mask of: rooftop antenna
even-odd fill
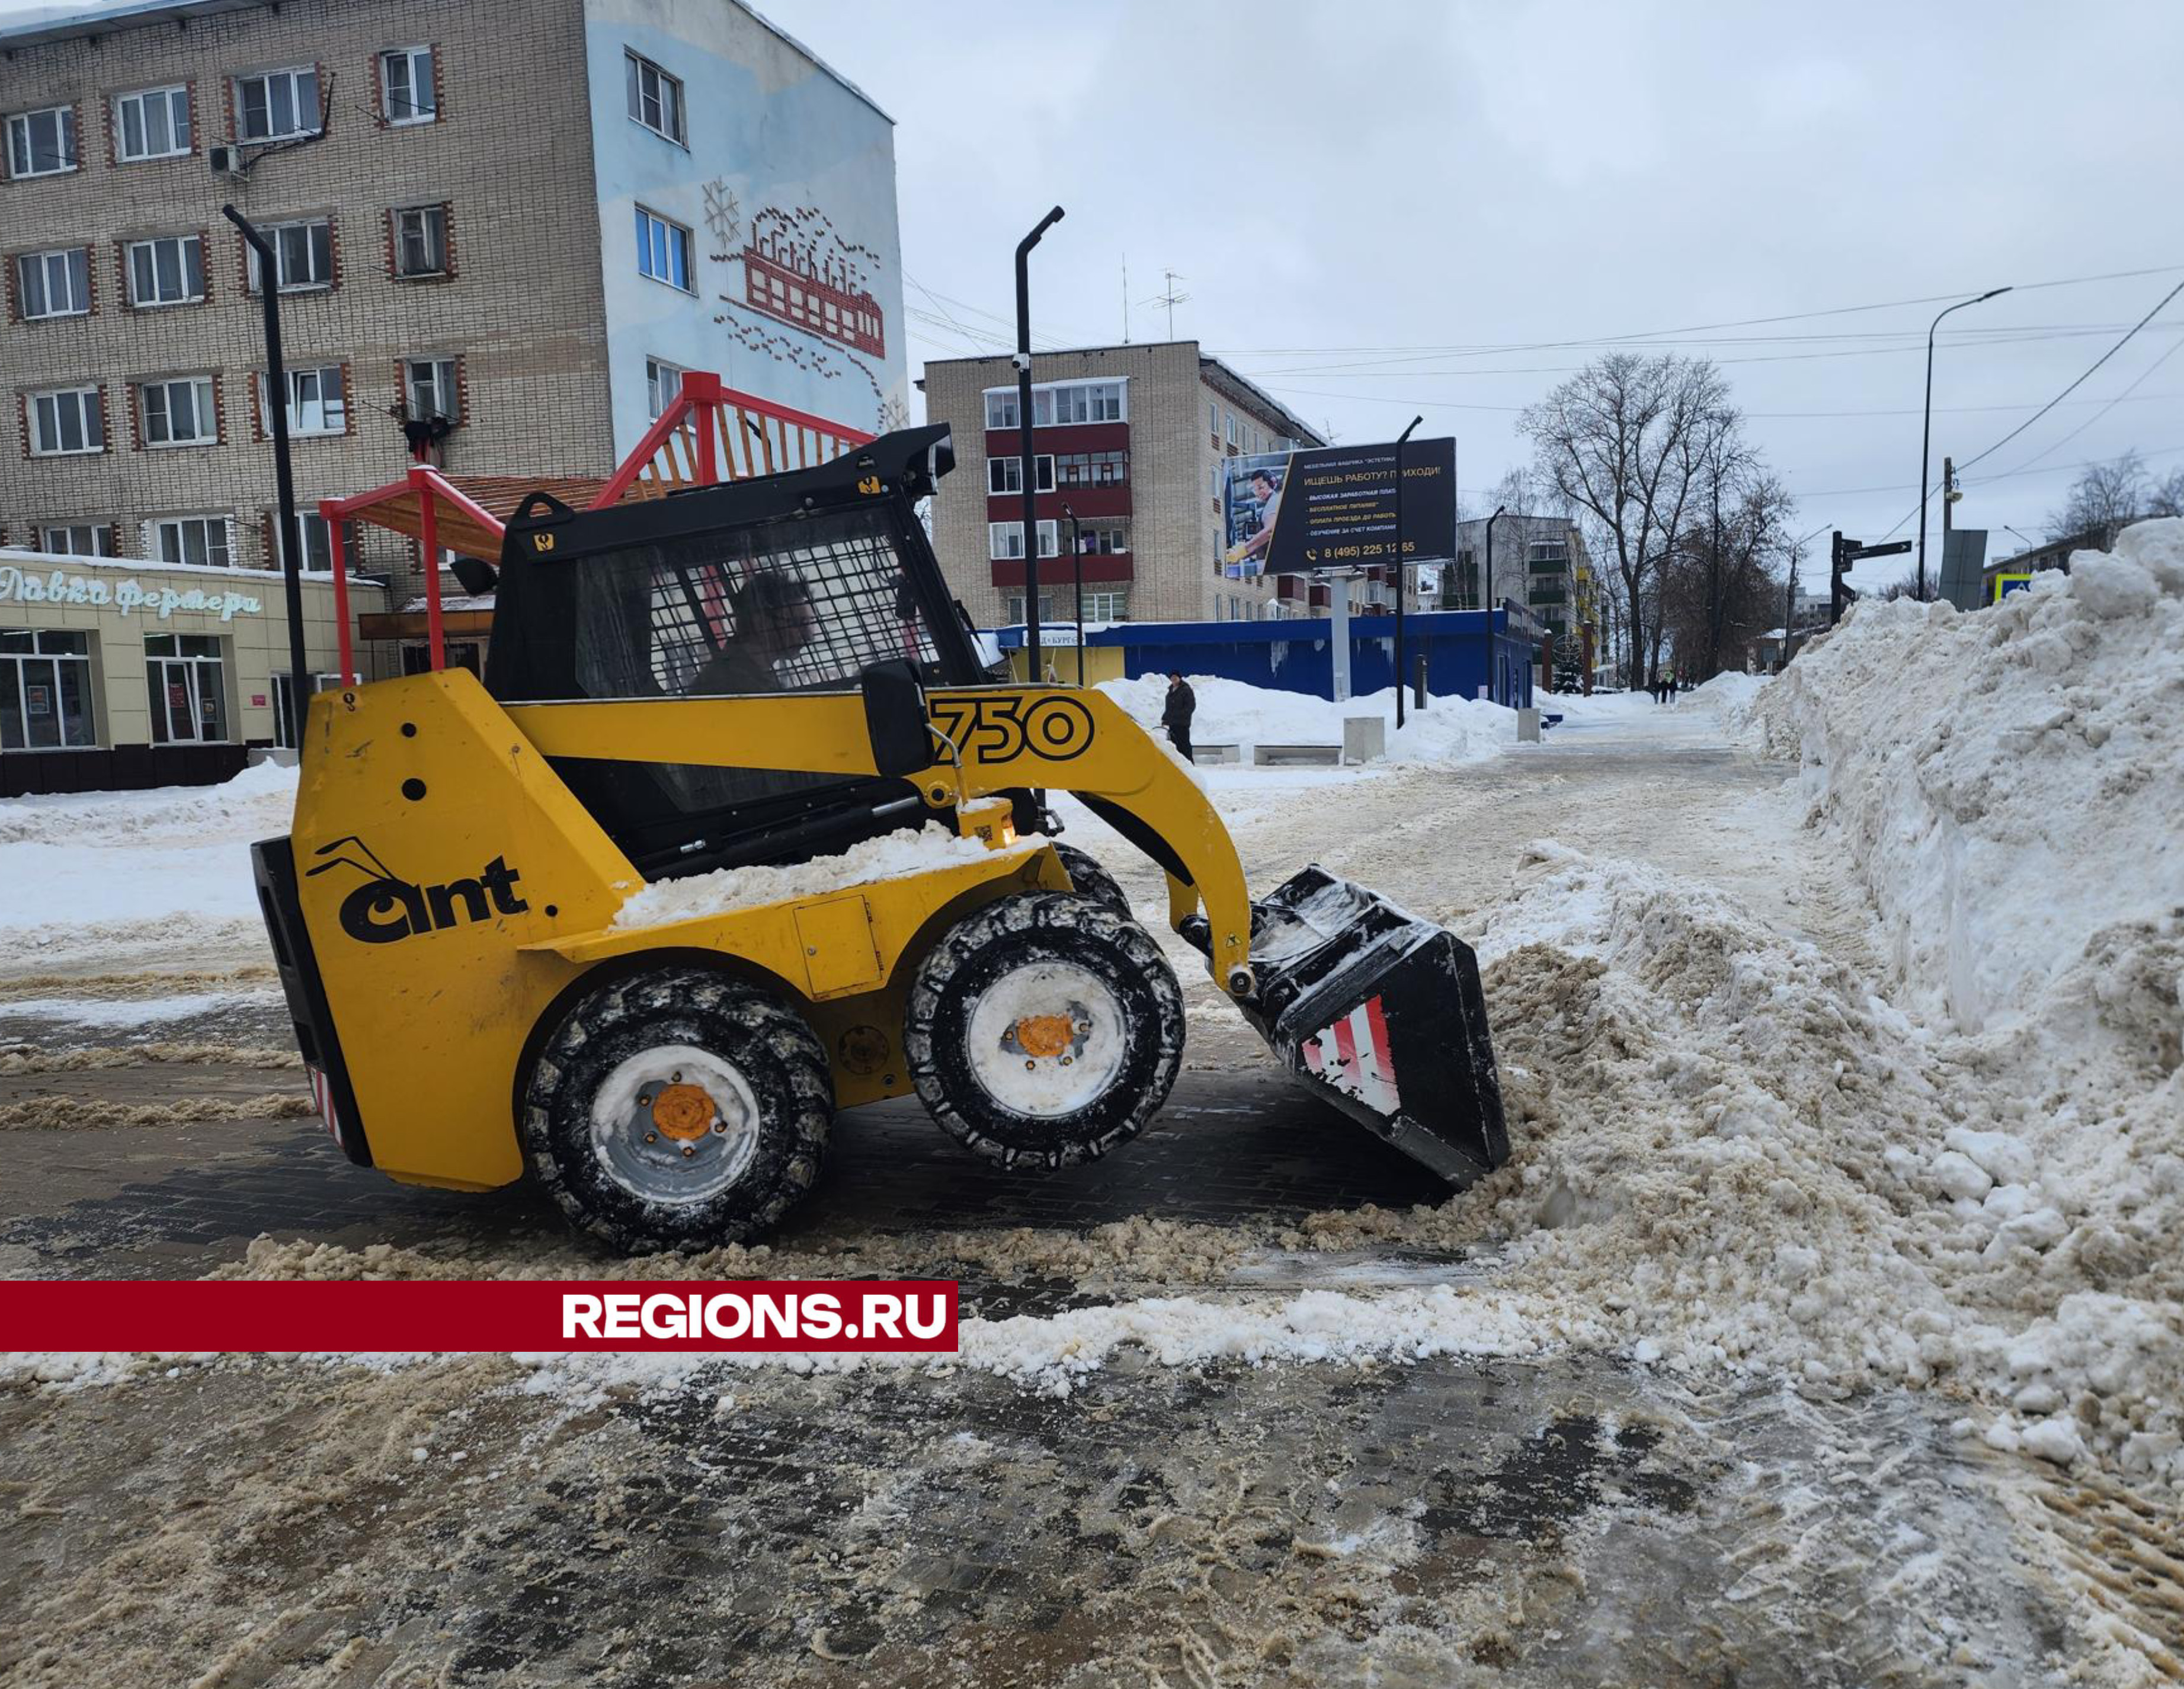
[[[1122,261],[1123,308],[1123,340],[1125,346],[1130,343],[1128,285],[1127,266],[1127,255],[1123,254]]]
[[[1162,295],[1156,296],[1152,303],[1165,305],[1167,312],[1167,329],[1169,340],[1174,339],[1173,311],[1176,304],[1189,301],[1191,296],[1176,291],[1174,283],[1186,278],[1170,270],[1162,271],[1167,289]]]

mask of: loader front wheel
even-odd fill
[[[1088,852],[1069,844],[1058,843],[1052,847],[1071,879],[1073,889],[1112,909],[1126,919],[1135,919],[1128,897],[1107,868]]]
[[[522,1146],[532,1171],[575,1225],[624,1251],[636,1253],[744,1241],[765,1234],[808,1190],[817,1175],[834,1107],[826,1049],[793,1007],[766,991],[702,968],[665,967],[616,978],[576,1001],[549,1035],[531,1069],[521,1112]]]
[[[1184,1034],[1183,996],[1167,961],[1145,930],[1093,896],[1041,890],[1002,898],[960,921],[928,954],[914,979],[905,1027],[905,1056],[917,1093],[938,1123],[967,1148],[1006,1166],[1053,1168],[1095,1158],[1139,1134],[1167,1097],[1179,1068]]]

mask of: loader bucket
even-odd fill
[[[1476,956],[1451,932],[1407,913],[1378,895],[1313,865],[1253,905],[1255,991],[1239,1006],[1300,1082],[1381,1138],[1462,1189],[1504,1162],[1509,1147]]]

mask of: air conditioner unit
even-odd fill
[[[214,174],[240,176],[246,173],[246,162],[241,148],[231,146],[214,146],[208,148],[207,156],[210,169]]]

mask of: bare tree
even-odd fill
[[[1695,522],[1663,566],[1661,625],[1667,630],[1680,678],[1701,683],[1727,668],[1747,668],[1759,635],[1784,618],[1782,585],[1776,570],[1788,560],[1793,499],[1754,453],[1732,438],[1724,440],[1705,471],[1704,521]]]
[[[1698,471],[1724,417],[1732,418],[1725,382],[1711,362],[1668,356],[1652,359],[1618,352],[1598,359],[1523,413],[1518,426],[1535,445],[1536,471],[1541,482],[1565,503],[1590,513],[1602,529],[1602,551],[1612,555],[1627,617],[1630,685],[1642,685],[1649,654],[1658,664],[1661,639],[1652,600],[1661,560],[1674,549],[1698,483]]]
[[[2150,493],[2147,474],[2138,452],[2135,449],[2110,461],[2088,466],[2072,486],[2064,505],[2048,520],[2048,538],[2053,541],[2101,529],[2110,538],[2120,526],[2144,512]]]
[[[2155,483],[2143,502],[2143,514],[2148,516],[2184,517],[2184,469],[2179,469]]]

